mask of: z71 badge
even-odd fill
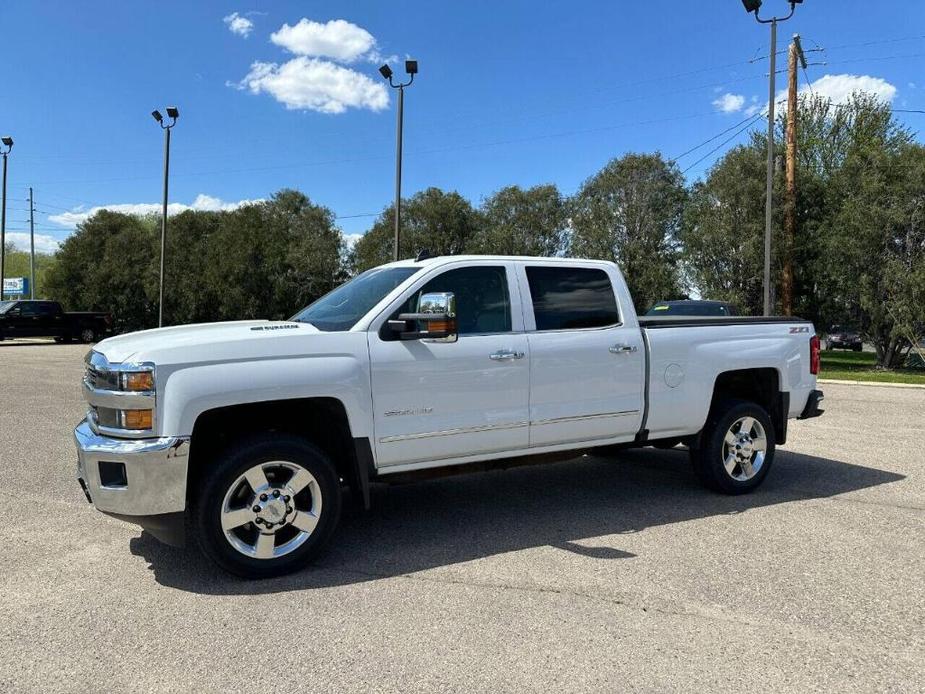
[[[796,327],[791,327],[789,331],[791,334],[808,333],[810,332],[809,326],[798,326]]]

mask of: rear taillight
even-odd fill
[[[813,375],[818,375],[820,368],[820,341],[819,336],[815,335],[810,338],[810,373]]]

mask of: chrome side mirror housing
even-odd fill
[[[405,313],[388,322],[388,328],[402,340],[412,340],[419,339],[429,342],[440,342],[449,343],[456,342],[458,338],[456,318],[456,304],[454,292],[435,292],[422,294],[419,298],[416,313]],[[419,328],[423,322],[424,329]]]

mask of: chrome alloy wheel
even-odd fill
[[[723,453],[723,463],[727,472],[732,479],[739,481],[747,481],[754,477],[760,470],[764,463],[767,450],[767,438],[765,430],[761,423],[753,417],[746,416],[738,419],[731,425],[724,438]]]
[[[318,482],[310,472],[296,463],[285,461],[272,461],[255,465],[237,478],[228,488],[221,507],[221,526],[228,543],[243,555],[258,559],[276,559],[294,551],[308,540],[318,523],[322,508],[321,492]]]

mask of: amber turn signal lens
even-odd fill
[[[451,334],[456,332],[456,323],[452,320],[448,320],[446,321],[434,321],[428,322],[427,327],[428,332],[450,333]]]
[[[129,372],[123,374],[123,389],[127,391],[149,391],[154,390],[154,380],[152,371],[144,372]]]
[[[124,429],[141,430],[153,429],[153,410],[124,410],[123,415]]]

